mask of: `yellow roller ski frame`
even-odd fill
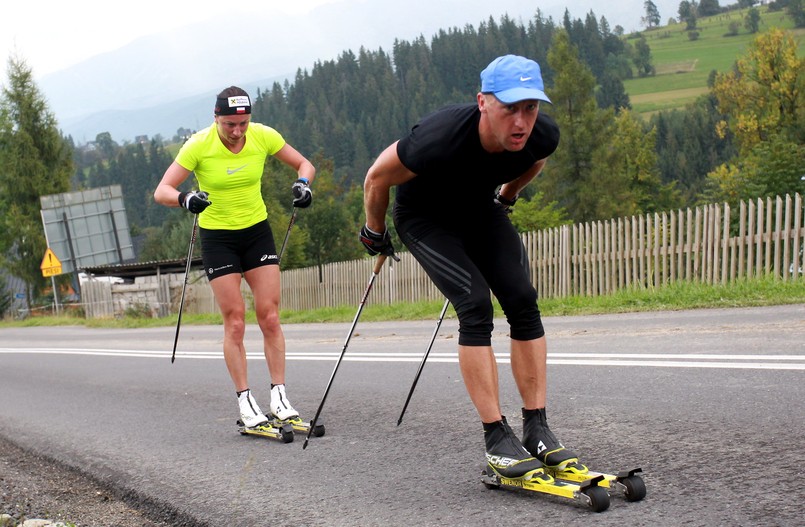
[[[602,478],[601,486],[607,488],[614,494],[620,495],[627,501],[641,501],[646,495],[646,488],[642,477],[636,474],[642,473],[642,468],[637,468],[612,474],[602,473],[588,470],[583,464],[572,464],[562,470],[545,469],[547,473],[557,480],[580,483],[596,477]]]
[[[301,419],[299,416],[289,419],[281,420],[275,417],[269,417],[273,427],[280,428],[286,425],[290,425],[292,427],[293,431],[302,434],[307,434],[310,430],[310,423]],[[325,428],[324,424],[318,423],[313,428],[312,436],[317,437],[325,436]]]
[[[239,433],[243,435],[251,435],[278,440],[282,441],[284,443],[289,443],[293,441],[294,435],[293,427],[289,424],[285,424],[279,427],[268,424],[256,427],[245,427],[242,421],[238,420],[237,423]]]
[[[501,476],[488,468],[482,472],[481,480],[488,489],[504,488],[518,490],[523,490],[552,495],[571,500],[591,509],[595,512],[603,512],[609,507],[610,503],[609,493],[600,485],[604,480],[603,476],[589,478],[579,484],[555,479],[546,474],[539,474],[528,480],[508,478]]]

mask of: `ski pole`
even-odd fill
[[[377,256],[377,258],[372,273],[362,297],[358,308],[338,359],[327,384],[321,401],[315,414],[313,419],[310,423],[310,427],[303,445],[303,449],[306,449],[310,437],[315,427],[329,392],[337,371],[343,359],[349,343],[374,282],[380,271],[387,257],[384,253]]]
[[[420,364],[417,372],[398,420],[397,423],[397,427],[401,424],[404,415],[420,376],[433,345],[449,305],[449,300],[446,299],[443,306],[430,342]]]
[[[192,261],[192,256],[196,235],[196,231],[198,220],[198,215],[194,213],[194,217],[189,247],[186,262],[186,267],[179,308],[177,324],[171,360],[171,364],[175,361],[175,357],[179,334],[186,289],[188,281],[188,277]]]
[[[288,242],[290,233],[295,221],[296,216],[298,208],[293,206],[293,211],[290,220],[285,236],[278,258],[278,264],[280,263]]]

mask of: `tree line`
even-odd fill
[[[712,72],[710,93],[683,110],[663,111],[644,119],[633,114],[622,81],[633,75],[653,75],[650,47],[642,36],[628,36],[591,12],[583,19],[572,19],[567,10],[560,24],[538,12],[525,24],[506,18],[441,31],[430,39],[396,40],[391,50],[346,50],[334,60],[316,62],[310,70],[299,69],[293,79],[257,91],[251,118],[276,128],[317,166],[313,207],[299,212],[282,265],[301,267],[360,257],[363,251],[355,236],[363,221],[362,180],[374,157],[424,115],[447,103],[475,101],[481,69],[495,57],[509,52],[532,57],[540,63],[551,104],[541,108],[559,123],[562,141],[540,178],[530,185],[511,216],[520,231],[672,209],[708,201],[745,199],[775,193],[802,192],[803,142],[803,64],[791,35],[776,29],[761,35],[730,72]],[[185,211],[155,205],[151,194],[181,143],[117,144],[108,133],[99,134],[91,149],[77,146],[59,131],[23,60],[10,59],[9,82],[1,101],[0,155],[5,169],[0,175],[0,212],[4,226],[0,241],[3,268],[39,289],[45,284],[37,267],[45,248],[38,208],[38,195],[116,184],[121,184],[133,236],[141,241],[139,261],[185,257],[191,221]],[[269,160],[262,186],[276,240],[282,242],[292,209],[290,186],[296,176],[280,163]],[[37,160],[37,166],[26,166],[26,156]],[[449,189],[435,189],[449,198]]]

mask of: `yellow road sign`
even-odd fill
[[[40,267],[43,277],[48,277],[62,274],[62,264],[50,248],[47,248]]]

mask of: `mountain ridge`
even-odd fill
[[[499,0],[494,7],[480,0],[413,0],[389,3],[366,0],[346,0],[342,2],[321,5],[305,16],[274,13],[255,13],[247,23],[235,24],[236,31],[217,20],[196,23],[183,28],[142,37],[116,50],[95,56],[72,67],[43,77],[40,84],[63,133],[72,136],[77,145],[93,141],[99,133],[108,132],[116,142],[129,141],[140,135],[172,138],[179,128],[198,129],[211,123],[214,95],[226,86],[239,85],[253,95],[257,89],[269,90],[275,82],[291,81],[298,70],[310,70],[316,62],[333,60],[348,50],[357,51],[361,48],[390,50],[394,40],[411,40],[422,36],[429,39],[439,31],[470,25],[475,27],[491,18],[498,21],[504,14],[515,20],[526,21],[536,15],[538,7],[528,8],[514,0]],[[542,16],[560,22],[557,16],[541,10]],[[573,9],[595,2],[582,0]],[[597,18],[609,18],[609,14],[595,13]],[[581,13],[571,13],[571,17],[581,17]]]

